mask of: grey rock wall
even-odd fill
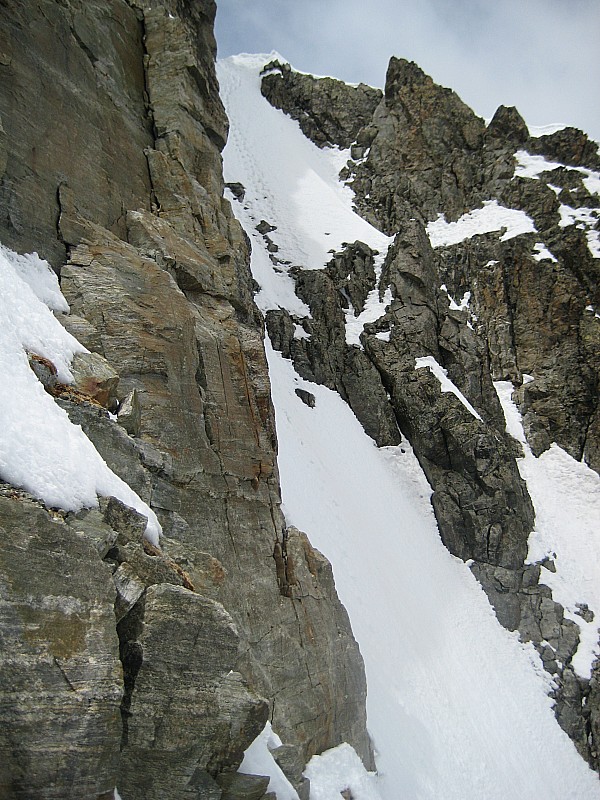
[[[5,245],[30,252],[38,247],[57,269],[65,258],[65,245],[56,227],[62,212],[63,194],[73,198],[83,215],[121,236],[125,234],[124,209],[150,206],[150,181],[144,149],[152,144],[151,122],[144,101],[145,84],[141,20],[126,0],[113,0],[109,3],[77,1],[61,4],[51,0],[25,3],[9,0],[0,6],[0,117],[4,135],[4,158],[0,160],[0,235]]]
[[[143,520],[114,501],[78,515],[52,514],[18,492],[0,511],[0,524],[30,538],[31,557],[23,558],[19,547],[6,547],[0,562],[2,664],[10,679],[0,683],[3,798],[110,798],[116,784],[127,798],[219,798],[247,747],[269,718],[286,745],[289,764],[306,763],[311,755],[347,740],[372,767],[371,747],[366,730],[364,669],[345,611],[337,598],[329,565],[300,532],[287,529],[280,508],[275,433],[261,319],[253,303],[247,241],[222,194],[221,151],[228,132],[215,74],[214,1],[112,0],[108,3],[5,2],[0,9],[0,96],[1,138],[0,239],[19,251],[37,250],[53,262],[72,311],[61,319],[119,378],[109,393],[116,421],[87,389],[53,389],[74,422],[82,426],[112,469],[127,481],[155,510],[165,531],[160,551],[142,542]],[[26,512],[42,522],[19,521]],[[66,626],[74,643],[60,639]]]
[[[22,494],[3,485],[0,496],[0,528],[2,536],[0,590],[0,683],[2,694],[0,736],[0,796],[22,800],[33,798],[96,797],[113,790],[119,757],[122,672],[113,609],[116,594],[109,567],[103,563],[93,543],[84,534]]]

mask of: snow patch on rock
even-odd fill
[[[506,229],[504,234],[500,237],[501,241],[505,241],[525,233],[536,232],[533,220],[522,211],[507,208],[498,204],[496,200],[484,202],[483,207],[466,213],[454,222],[447,222],[444,215],[440,214],[437,220],[428,223],[427,232],[433,248],[448,246],[459,243],[474,236]]]
[[[2,246],[0,252],[0,368],[0,417],[2,421],[2,435],[0,439],[0,479],[29,492],[49,506],[71,511],[98,506],[98,496],[114,496],[148,518],[146,537],[157,545],[161,528],[155,514],[124,481],[109,468],[80,426],[72,424],[66,413],[46,391],[29,366],[28,351],[46,358],[56,366],[59,380],[65,383],[71,383],[70,361],[75,353],[88,351],[62,327],[49,307],[65,310],[66,302],[60,293],[56,277],[48,265],[35,254],[22,257]]]

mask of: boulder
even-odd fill
[[[87,353],[79,352],[74,355],[71,365],[71,370],[73,377],[73,384],[75,388],[102,406],[113,411],[117,409],[117,389],[119,381],[119,376],[102,355],[91,352]]]

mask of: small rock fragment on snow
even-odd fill
[[[311,393],[305,390],[299,388],[295,388],[295,393],[302,401],[304,403],[311,408],[315,408],[315,396]]]
[[[28,353],[29,363],[31,368],[46,391],[50,391],[55,388],[58,382],[57,375],[57,370],[54,364],[48,359],[33,353]]]

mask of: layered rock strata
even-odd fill
[[[1,135],[0,237],[20,252],[35,249],[60,271],[62,289],[72,308],[62,322],[119,377],[110,394],[117,420],[86,392],[62,393],[57,400],[88,435],[107,462],[156,511],[164,531],[160,552],[142,543],[143,521],[113,501],[103,510],[56,516],[18,492],[3,501],[0,525],[28,542],[30,557],[8,545],[2,559],[0,629],[4,658],[1,791],[4,798],[109,797],[117,785],[128,800],[174,797],[220,798],[248,745],[269,718],[288,749],[290,765],[346,740],[373,765],[365,722],[365,680],[361,657],[335,590],[329,565],[300,532],[286,527],[280,508],[275,435],[261,319],[253,303],[246,238],[224,199],[220,154],[228,128],[214,71],[213,1],[113,0],[106,4],[44,1],[1,5],[0,99]],[[307,788],[295,768],[293,778],[305,796]]]

